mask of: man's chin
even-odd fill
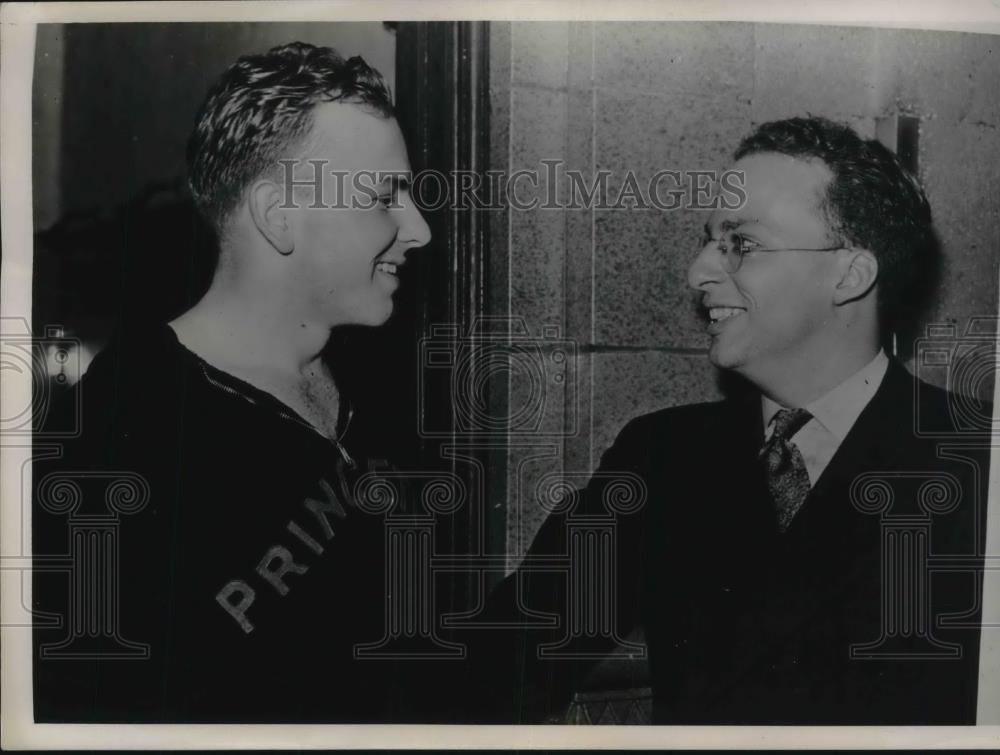
[[[391,318],[391,311],[383,316],[374,317],[370,318],[363,322],[357,323],[362,326],[376,328],[381,327],[387,324]]]
[[[738,368],[742,361],[737,353],[731,348],[726,348],[716,337],[713,341],[708,353],[708,357],[711,364],[717,368],[727,370],[734,370]]]
[[[389,306],[383,311],[372,318],[372,327],[380,327],[388,323],[394,311],[394,307],[390,301]]]
[[[388,307],[361,312],[356,311],[350,316],[341,319],[341,321],[332,327],[342,326],[362,328],[375,328],[383,326],[391,319],[394,309],[390,302]]]

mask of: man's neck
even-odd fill
[[[758,374],[745,376],[767,397],[784,407],[803,407],[825,395],[870,363],[880,351],[877,342],[855,344],[825,353],[811,354],[796,354]]]
[[[228,286],[214,284],[208,293],[192,308],[170,323],[181,343],[213,365],[226,371],[247,372],[260,372],[307,378],[314,373],[321,361],[321,353],[329,338],[329,330],[308,322],[273,297],[240,291]]]

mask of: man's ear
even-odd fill
[[[294,249],[294,243],[287,211],[281,207],[284,197],[282,190],[276,183],[266,180],[259,180],[252,185],[249,194],[249,210],[256,228],[281,255],[291,254]]]
[[[846,267],[841,267],[843,273],[834,291],[834,304],[842,305],[862,298],[872,290],[878,278],[878,260],[869,249],[848,249],[849,255],[846,262]]]

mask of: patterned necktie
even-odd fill
[[[767,475],[767,483],[775,508],[779,531],[785,533],[809,491],[810,482],[801,452],[789,439],[813,417],[804,409],[781,409],[773,418],[774,431],[761,450],[758,457],[763,461]]]

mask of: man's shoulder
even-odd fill
[[[623,431],[651,433],[678,432],[688,428],[702,427],[706,424],[731,421],[739,410],[741,403],[735,400],[729,399],[715,401],[671,406],[640,415],[629,421]]]
[[[894,425],[897,430],[918,439],[980,439],[989,438],[992,426],[993,408],[992,402],[982,397],[981,386],[958,384],[943,388],[928,382],[913,374],[899,362],[892,362],[885,379],[872,403],[872,411],[877,411],[882,422]]]
[[[81,378],[76,384],[52,393],[50,405],[39,419],[38,430],[44,435],[64,426],[77,426],[77,433],[70,438],[86,443],[96,439],[106,441],[110,434],[126,432],[130,429],[140,427],[151,418],[175,415],[183,399],[184,387],[183,375],[191,366],[184,358],[181,349],[167,327],[161,324],[137,332],[135,327],[118,332],[94,357]]]
[[[616,448],[653,448],[690,443],[696,438],[723,432],[747,418],[747,402],[732,399],[668,407],[634,417],[620,431],[615,442]]]
[[[111,383],[120,389],[129,388],[132,384],[153,385],[162,381],[184,363],[183,350],[170,328],[164,322],[120,327],[92,360],[81,379],[80,385],[91,390]]]

